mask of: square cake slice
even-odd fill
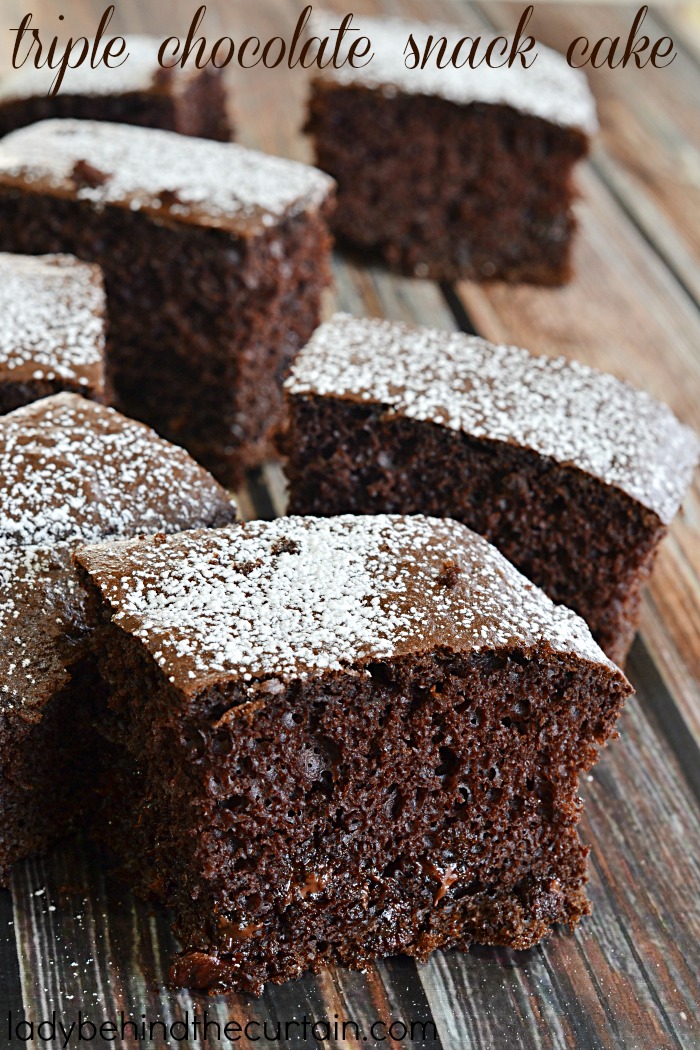
[[[292,358],[318,325],[321,293],[330,279],[330,240],[326,221],[331,206],[332,180],[311,167],[237,146],[114,124],[64,120],[44,122],[16,132],[0,141],[0,248],[25,252],[66,251],[103,266],[108,306],[108,374],[115,391],[117,408],[152,425],[161,435],[185,447],[229,487],[239,483],[246,467],[258,465],[270,452],[282,411],[282,380]]]
[[[105,299],[101,273],[97,266],[83,263],[70,256],[60,255],[33,257],[0,253],[0,413],[6,413],[23,405],[63,390],[79,393],[99,401],[105,401]]]
[[[573,168],[587,152],[591,135],[597,128],[595,105],[584,74],[569,67],[564,57],[538,44],[536,62],[524,69],[518,60],[513,66],[465,68],[470,40],[460,48],[461,67],[436,68],[442,47],[446,63],[465,33],[455,26],[425,25],[397,20],[360,17],[356,28],[371,39],[372,60],[360,68],[329,69],[313,80],[306,127],[312,139],[318,166],[332,175],[338,183],[338,204],[332,225],[341,242],[378,254],[396,271],[441,280],[463,278],[559,285],[571,277],[571,242],[575,230]],[[422,55],[429,40],[433,50],[425,68],[407,68],[407,42],[411,33]],[[322,34],[339,23],[337,16],[322,16],[313,30]],[[491,38],[482,36],[481,54]]]
[[[78,542],[155,532],[163,534],[186,528],[218,526],[234,521],[235,509],[224,490],[182,450],[167,444],[146,427],[73,394],[62,394],[36,402],[0,418],[0,737],[0,886],[6,881],[11,864],[64,834],[89,800],[93,772],[99,757],[90,718],[100,687],[85,658],[86,628],[82,594],[70,554]]]
[[[483,534],[517,567],[556,601],[568,605],[586,619],[602,649],[618,663],[623,663],[639,621],[641,591],[651,571],[657,548],[680,504],[698,460],[699,440],[668,408],[620,380],[573,361],[532,355],[523,349],[493,345],[475,337],[410,327],[397,323],[338,315],[320,328],[298,358],[287,385],[290,426],[287,445],[291,512],[301,514],[423,513],[454,518]]]
[[[106,121],[174,131],[183,134],[225,141],[231,138],[226,96],[221,71],[209,67],[199,70],[192,62],[184,69],[178,66],[167,68],[159,66],[158,54],[161,41],[155,37],[128,34],[125,38],[128,57],[122,65],[109,68],[103,64],[93,68],[90,62],[68,71],[57,93],[48,95],[58,70],[44,66],[38,69],[28,61],[20,68],[9,71],[0,81],[0,137],[21,127],[52,118],[70,118]]]
[[[331,519],[285,518],[230,528],[88,547],[78,550],[98,666],[106,685],[119,757],[113,771],[120,804],[108,806],[110,836],[139,892],[158,896],[172,908],[183,951],[171,973],[177,985],[254,991],[336,962],[360,968],[372,959],[404,952],[424,959],[434,948],[482,943],[528,948],[556,922],[576,923],[585,912],[586,851],[577,834],[579,772],[593,764],[631,688],[594,642],[584,622],[526,581],[491,545],[459,523],[422,517],[345,517]]]

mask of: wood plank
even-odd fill
[[[21,987],[19,966],[17,956],[13,907],[11,894],[5,890],[0,890],[0,1024],[11,1010],[17,1010],[21,1002]]]

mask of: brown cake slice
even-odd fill
[[[27,257],[0,253],[0,413],[5,413],[30,402],[64,390],[76,392],[99,401],[105,400],[104,350],[105,338],[105,300],[101,274],[97,266],[85,264],[70,256]]]
[[[481,64],[473,69],[465,65],[471,43],[464,43],[460,52],[461,69],[447,63],[466,31],[455,26],[427,25],[394,19],[360,18],[353,26],[371,39],[371,60],[355,70],[348,62],[339,69],[329,68],[313,81],[306,127],[312,138],[317,164],[338,182],[338,204],[332,225],[341,242],[379,254],[391,267],[405,273],[446,281],[462,277],[478,280],[497,279],[555,285],[569,280],[571,244],[575,229],[573,168],[588,151],[589,137],[597,128],[595,105],[584,75],[568,65],[564,57],[537,43],[537,60],[525,69],[518,58],[511,67],[492,68],[482,59],[491,36],[481,34]],[[425,68],[406,68],[410,33],[422,53],[432,37],[433,50]],[[322,37],[340,22],[337,15],[322,16],[313,29]],[[445,44],[442,69],[436,68],[443,39]]]
[[[239,482],[246,467],[258,464],[269,454],[282,409],[282,380],[290,361],[318,324],[321,292],[330,279],[330,241],[326,224],[333,181],[311,167],[236,146],[121,125],[63,120],[44,122],[11,134],[0,142],[0,248],[25,252],[67,251],[103,266],[108,305],[108,372],[121,410],[154,426],[161,435],[185,447],[227,484]]]
[[[371,959],[404,952],[424,959],[434,948],[480,943],[530,947],[556,922],[576,923],[585,912],[586,850],[578,838],[578,780],[611,732],[630,687],[622,674],[600,651],[583,621],[530,584],[486,541],[457,522],[419,517],[346,517],[331,519],[294,518],[84,548],[75,555],[86,583],[95,652],[110,692],[111,734],[121,757],[111,769],[121,801],[110,809],[107,833],[140,893],[157,895],[172,908],[183,951],[171,974],[176,984],[254,991],[335,962],[361,968]]]
[[[698,460],[699,440],[668,408],[616,378],[564,359],[533,356],[523,349],[493,345],[475,337],[408,327],[397,323],[338,315],[319,329],[298,358],[287,385],[290,429],[287,441],[291,512],[302,514],[424,513],[458,519],[482,534],[555,601],[570,606],[586,619],[599,644],[618,664],[624,661],[639,621],[641,591],[651,571],[658,546],[678,509]]]
[[[225,141],[231,138],[225,90],[221,71],[211,68],[197,69],[193,61],[185,67],[162,68],[157,59],[162,41],[155,37],[130,35],[125,37],[128,57],[123,64],[108,69],[104,63],[94,66],[90,61],[68,71],[56,95],[48,95],[58,71],[45,66],[37,70],[29,61],[18,69],[12,69],[0,81],[0,136],[27,125],[51,118],[74,118],[114,122],[174,131],[183,134]]]
[[[77,542],[152,532],[168,533],[187,527],[219,526],[234,520],[235,509],[224,490],[181,449],[169,445],[143,426],[73,394],[62,394],[36,402],[0,418],[0,730],[0,884],[5,882],[12,863],[64,834],[89,799],[98,755],[89,716],[99,694],[98,684],[85,662],[83,601],[70,555]]]

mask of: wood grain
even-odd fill
[[[405,1040],[332,1039],[322,1045],[337,1047],[425,1046],[450,1050],[661,1050],[700,1047],[700,492],[696,486],[665,544],[645,606],[642,634],[634,645],[629,672],[638,692],[621,720],[620,735],[582,786],[586,804],[582,834],[591,847],[592,916],[575,934],[560,930],[529,954],[481,949],[468,954],[438,953],[421,967],[406,959],[388,960],[362,973],[334,970],[267,991],[259,1002],[235,995],[208,999],[166,989],[163,977],[174,946],[165,914],[150,910],[110,878],[87,846],[75,841],[15,869],[11,897],[0,893],[0,998],[36,1020],[55,1010],[67,1018],[82,1010],[103,1017],[125,1014],[171,1021],[206,1009],[211,1020],[268,1023],[301,1018],[355,1020],[366,1036],[372,1020],[435,1023],[439,1034]],[[682,417],[700,428],[700,231],[697,99],[700,77],[690,36],[677,66],[656,75],[652,92],[643,76],[594,76],[602,123],[601,138],[581,175],[580,234],[576,254],[576,278],[569,287],[557,291],[464,283],[453,289],[394,276],[340,256],[335,259],[336,290],[327,307],[407,320],[447,329],[462,327],[546,353],[563,353],[617,373],[669,402]],[[308,143],[300,136],[306,77],[281,71],[231,71],[232,110],[243,141],[275,153],[309,159]],[[282,0],[208,4],[208,34],[288,33],[302,6]],[[536,5],[537,31],[542,40],[557,45],[588,29],[613,35],[630,20],[631,7]],[[478,8],[442,0],[357,0],[352,11],[420,14],[470,25],[511,24],[519,5],[483,3]],[[168,6],[121,0],[114,31],[184,32],[195,7],[189,0],[173,0]],[[279,464],[268,464],[238,496],[244,517],[272,516],[285,512],[285,486]],[[90,32],[103,8],[102,0],[76,0],[69,9],[73,32]],[[690,15],[681,7],[653,17],[651,24],[681,35]],[[57,27],[58,0],[36,0],[35,20]],[[2,0],[5,25],[25,11],[22,0]],[[296,1031],[286,1045],[316,1046]],[[326,0],[325,6],[345,13],[345,0]],[[220,1047],[213,1039],[176,1045]],[[256,1042],[259,1047],[280,1045],[267,1037]],[[137,1047],[127,1038],[109,1045]]]

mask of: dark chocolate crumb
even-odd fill
[[[270,548],[271,554],[276,555],[283,553],[297,554],[300,550],[299,544],[295,540],[284,537],[280,537]]]
[[[166,207],[183,203],[182,199],[176,190],[170,189],[163,189],[158,196],[161,204]]]
[[[462,570],[457,562],[448,560],[443,563],[442,569],[438,577],[438,583],[442,586],[448,589],[452,589],[458,581]]]
[[[108,179],[107,175],[84,159],[80,159],[74,165],[71,174],[72,179],[76,185],[94,188],[105,184]]]
[[[235,567],[236,571],[245,576],[247,576],[263,564],[261,559],[252,559],[250,560],[244,561],[237,563]]]

